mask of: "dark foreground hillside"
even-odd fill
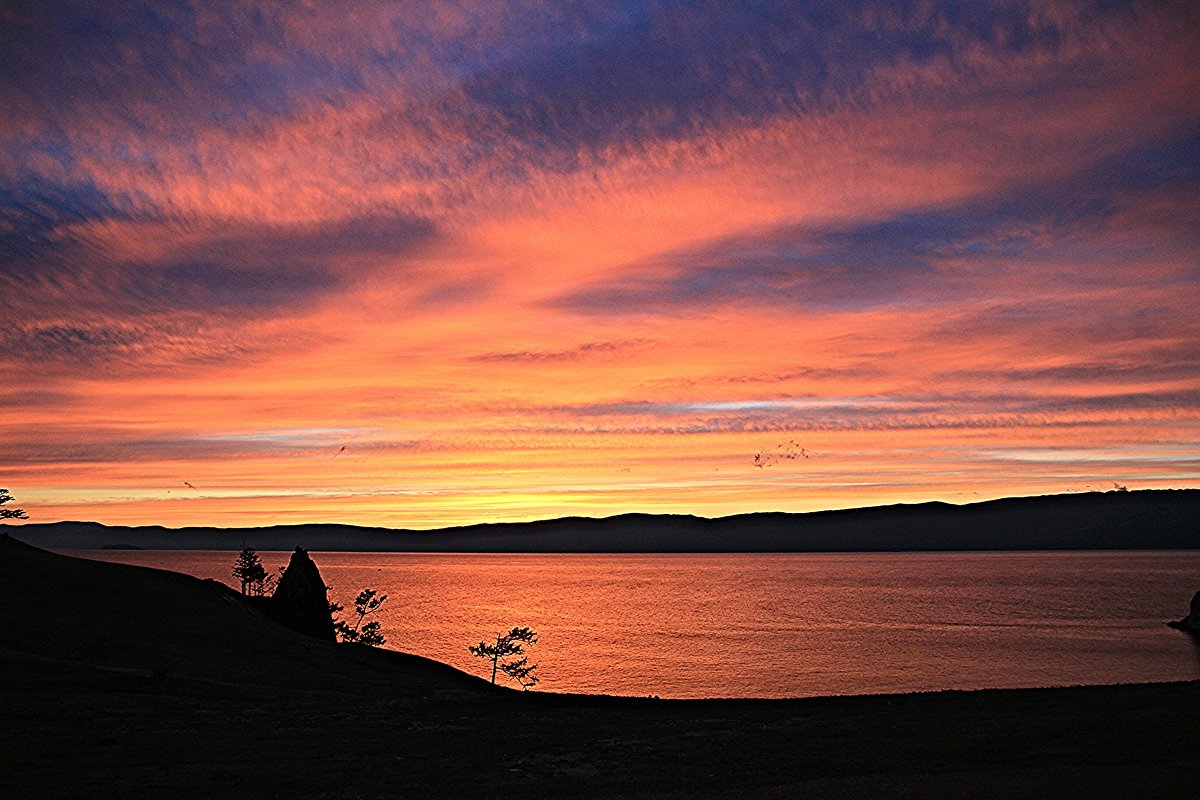
[[[384,798],[401,796],[776,797],[1200,797],[1200,683],[771,701],[667,701],[531,694],[496,689],[440,664],[398,653],[367,651],[305,639],[250,611],[221,586],[172,573],[54,556],[10,540],[0,544],[0,794],[7,798],[122,797]]]

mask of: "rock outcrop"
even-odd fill
[[[304,549],[297,547],[292,554],[287,568],[279,581],[270,603],[270,615],[283,625],[295,631],[327,641],[336,641],[335,633],[329,606],[326,586],[316,565]]]
[[[1178,621],[1172,621],[1167,623],[1170,627],[1187,632],[1200,637],[1200,592],[1197,592],[1192,599],[1190,607],[1190,614],[1186,617]]]

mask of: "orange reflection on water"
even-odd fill
[[[1200,553],[1028,553],[641,555],[520,555],[313,553],[333,596],[346,605],[366,586],[390,595],[378,615],[391,648],[431,657],[485,678],[491,671],[465,648],[516,626],[531,626],[540,636],[528,655],[538,666],[539,690],[675,697],[773,697],[1198,679],[1200,670],[1193,643],[1162,623],[1176,617],[1193,591]],[[89,551],[88,557],[169,568],[229,582],[234,553]],[[264,565],[273,569],[286,563],[287,553],[263,552]],[[1104,596],[1103,609],[1079,598]]]

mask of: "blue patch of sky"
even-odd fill
[[[583,13],[578,34],[530,48],[517,48],[498,64],[486,63],[463,83],[466,92],[477,102],[498,112],[514,136],[546,148],[596,146],[629,137],[682,135],[726,115],[755,119],[785,110],[795,113],[854,92],[873,69],[900,61],[919,64],[937,58],[952,60],[964,44],[979,43],[1009,53],[1059,45],[1060,33],[1050,25],[1031,25],[1029,10],[1022,4],[939,3],[935,13],[945,15],[946,27],[923,21],[920,3],[771,2],[729,3],[624,3],[621,15]],[[863,24],[871,7],[895,16],[900,23]]]

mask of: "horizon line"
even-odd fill
[[[776,515],[799,517],[838,513],[849,513],[901,507],[946,506],[958,508],[1019,500],[1076,497],[1088,497],[1096,495],[1126,495],[1169,492],[1200,492],[1200,487],[1164,487],[1160,488],[1130,489],[1119,488],[1081,492],[1064,492],[1028,495],[1012,495],[974,500],[959,503],[940,499],[800,511],[762,510],[715,516],[685,513],[628,511],[604,516],[568,515],[522,520],[487,521],[431,528],[408,528],[340,522],[325,522],[279,523],[267,525],[220,526],[214,525],[191,525],[175,527],[153,523],[132,525],[68,519],[45,522],[26,520],[6,526],[15,530],[28,527],[46,527],[58,525],[91,525],[106,528],[124,528],[128,529],[157,528],[169,531],[183,531],[194,529],[221,531],[266,530],[282,528],[333,527],[428,534],[476,528],[534,525],[576,520],[598,522],[626,517],[687,518],[712,522],[746,517]]]

